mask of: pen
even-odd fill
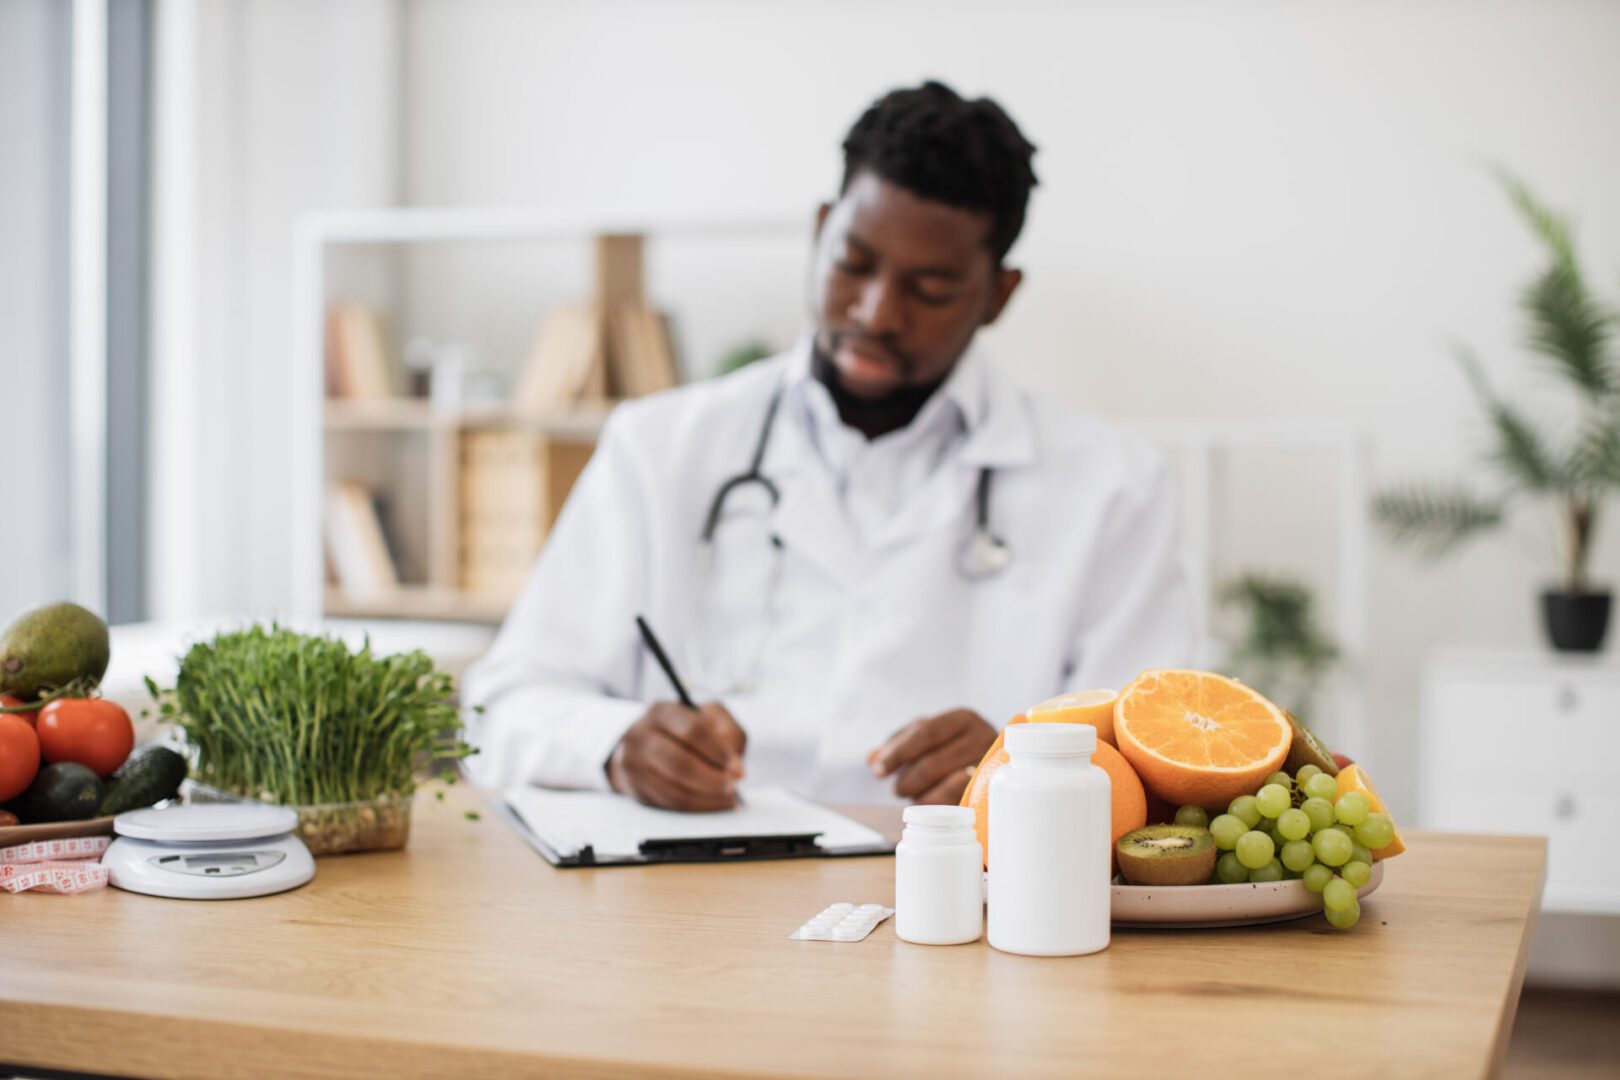
[[[682,704],[695,712],[698,708],[690,696],[657,638],[644,618],[638,614],[635,620],[645,643],[676,691]]]

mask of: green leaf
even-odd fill
[[[1475,535],[1499,525],[1504,514],[1500,503],[1480,497],[1463,489],[1432,486],[1407,485],[1404,489],[1383,493],[1375,497],[1372,508],[1374,518],[1396,542],[1410,545],[1427,557],[1439,558]]]
[[[1520,303],[1530,320],[1527,342],[1531,348],[1553,360],[1555,369],[1570,379],[1590,397],[1599,398],[1615,393],[1619,381],[1606,353],[1616,317],[1595,300],[1586,287],[1577,260],[1569,222],[1539,202],[1521,181],[1499,167],[1494,171],[1514,204],[1551,257],[1551,264],[1523,292]]]
[[[1310,589],[1296,581],[1250,572],[1226,584],[1220,592],[1221,605],[1244,611],[1247,621],[1239,649],[1242,654],[1273,661],[1290,660],[1313,672],[1325,666],[1338,656],[1337,645],[1317,626],[1313,610],[1314,602]]]
[[[758,360],[768,358],[776,351],[769,343],[758,339],[751,339],[737,344],[728,349],[721,358],[717,370],[717,374],[727,374],[738,370]]]
[[[1521,303],[1531,320],[1527,343],[1532,348],[1553,360],[1555,369],[1564,374],[1592,398],[1600,398],[1616,391],[1616,380],[1606,354],[1613,318],[1589,297],[1575,275],[1554,266],[1525,289]]]
[[[1588,491],[1596,491],[1613,486],[1620,486],[1620,417],[1611,410],[1603,410],[1590,415],[1577,438],[1569,456],[1566,471],[1573,486]]]
[[[1456,352],[1458,360],[1486,410],[1495,433],[1495,442],[1490,457],[1523,488],[1539,491],[1564,487],[1565,474],[1543,437],[1528,420],[1494,393],[1477,358],[1466,347],[1458,346]]]
[[[1567,221],[1539,202],[1523,181],[1504,167],[1496,164],[1491,170],[1508,195],[1510,201],[1526,220],[1557,263],[1573,266],[1575,259],[1572,235]]]
[[[367,643],[355,652],[334,638],[305,635],[272,624],[226,633],[192,647],[183,658],[174,688],[161,691],[166,715],[170,707],[195,758],[195,778],[218,788],[287,805],[310,805],[366,801],[415,791],[420,765],[443,755],[462,758],[471,748],[460,740],[461,716],[452,699],[454,684],[422,651],[378,657]]]

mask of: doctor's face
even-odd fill
[[[863,170],[836,203],[823,206],[819,212],[812,280],[812,304],[817,348],[833,363],[842,389],[859,398],[878,399],[903,387],[934,382],[948,374],[978,329],[997,318],[1020,280],[1020,272],[1000,266],[988,246],[990,215],[926,199]]]

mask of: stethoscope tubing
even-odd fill
[[[716,491],[705,518],[700,540],[707,545],[712,543],[727,499],[735,490],[750,484],[759,484],[768,493],[772,510],[780,504],[780,489],[761,470],[783,395],[783,387],[778,385],[769,401],[748,469],[724,481]],[[975,578],[993,576],[1010,562],[1010,547],[990,529],[990,510],[992,490],[992,467],[981,466],[976,483],[975,497],[976,507],[975,532],[965,551],[990,553],[982,556],[972,556],[977,565],[969,566],[967,556],[959,568],[966,577]]]

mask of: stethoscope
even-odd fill
[[[992,481],[992,468],[985,466],[980,468],[976,488],[976,520],[974,532],[962,546],[957,563],[959,574],[970,580],[986,579],[1000,573],[1011,563],[1012,555],[1009,545],[991,529],[989,512]],[[770,508],[774,510],[780,502],[780,491],[776,484],[762,472],[762,465],[783,394],[780,385],[771,397],[748,469],[724,481],[713,496],[700,538],[704,545],[712,545],[727,499],[740,490],[755,484],[768,495]],[[770,541],[780,550],[781,539],[773,535]]]

